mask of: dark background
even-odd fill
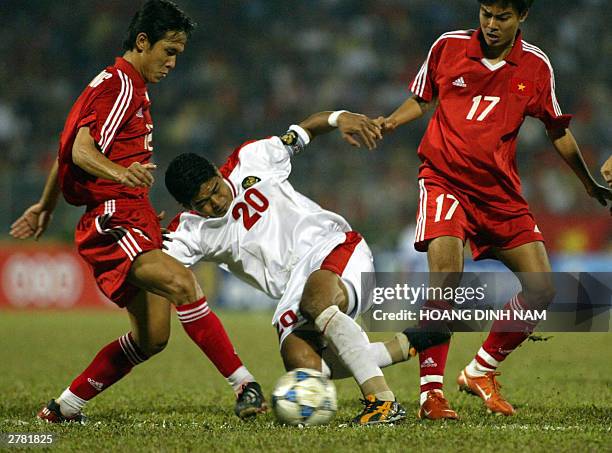
[[[202,152],[218,164],[241,142],[284,132],[288,126],[319,110],[346,109],[374,116],[391,113],[409,94],[407,88],[437,36],[446,31],[478,27],[477,0],[326,1],[203,1],[183,0],[178,3],[199,25],[170,78],[149,88],[153,103],[155,159],[160,166],[152,196],[156,206],[174,213],[177,207],[163,187],[163,172],[171,157],[185,151]],[[0,56],[0,217],[6,226],[39,197],[48,170],[56,154],[58,137],[69,108],[86,84],[118,55],[130,19],[141,3],[128,1],[5,1],[0,2]],[[351,149],[336,133],[319,139],[295,160],[292,181],[296,188],[327,208],[342,213],[376,250],[395,248],[405,227],[414,223],[418,197],[416,148],[428,121],[424,119],[387,137],[375,152]],[[612,71],[608,60],[612,52],[612,36],[605,18],[606,2],[602,0],[557,1],[537,0],[523,29],[525,39],[546,51],[555,69],[557,94],[562,110],[576,115],[571,126],[592,171],[600,180],[598,168],[611,152],[611,123]],[[517,154],[525,194],[554,252],[605,252],[611,250],[609,213],[586,195],[578,181],[555,153],[540,122],[528,120],[522,130]],[[46,236],[69,241],[81,210],[62,203]]]

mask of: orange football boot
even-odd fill
[[[427,398],[418,411],[418,418],[423,419],[425,418],[433,420],[444,419],[458,419],[457,413],[451,409],[448,402],[444,397],[442,391],[430,390],[427,395]]]
[[[480,397],[484,401],[485,405],[490,413],[501,414],[508,416],[515,414],[515,410],[512,405],[503,398],[500,392],[501,385],[496,379],[501,373],[494,371],[487,372],[484,376],[470,376],[464,368],[458,377],[457,382],[461,391],[464,391]]]

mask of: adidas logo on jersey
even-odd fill
[[[436,362],[434,361],[432,357],[429,357],[423,361],[420,366],[422,368],[431,368],[436,367],[438,366]]]
[[[459,78],[452,82],[452,85],[460,87],[467,87],[467,85],[464,80],[463,77],[459,77]]]
[[[136,117],[143,118],[143,112],[142,107],[140,108],[139,109],[136,114]]]

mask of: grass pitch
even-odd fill
[[[0,312],[0,363],[4,364],[0,378],[0,433],[55,433],[56,440],[50,451],[361,451],[612,451],[612,334],[556,334],[547,342],[527,342],[501,366],[504,395],[517,407],[518,414],[511,418],[488,416],[479,399],[458,392],[454,380],[458,372],[476,352],[486,334],[458,334],[453,338],[447,368],[445,394],[462,419],[457,422],[431,422],[416,420],[418,393],[418,363],[413,361],[387,368],[385,373],[392,388],[409,413],[407,420],[395,426],[349,427],[343,425],[360,411],[358,387],[350,380],[336,381],[339,398],[339,412],[330,426],[299,429],[276,425],[270,413],[251,422],[242,422],[233,415],[233,395],[230,388],[175,321],[171,340],[167,349],[91,402],[85,410],[91,421],[85,426],[50,426],[34,420],[35,412],[51,397],[56,397],[89,362],[102,346],[128,330],[127,316],[118,310],[112,312]],[[275,333],[269,322],[270,314],[219,312],[220,316],[244,361],[269,394],[275,381],[283,372]],[[379,340],[390,335],[375,334]]]

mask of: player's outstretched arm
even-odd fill
[[[559,129],[546,131],[554,147],[582,182],[586,190],[590,196],[596,199],[605,207],[608,201],[612,199],[612,190],[599,185],[591,175],[584,161],[575,138],[569,129]]]
[[[155,169],[156,165],[151,163],[143,164],[135,162],[126,168],[113,162],[109,159],[97,149],[94,141],[87,127],[81,127],[78,132],[72,150],[72,157],[74,164],[90,174],[99,178],[111,180],[120,183],[129,187],[149,187],[153,184],[154,180],[151,170]]]
[[[397,127],[415,120],[422,116],[435,105],[435,100],[428,102],[423,99],[416,96],[413,96],[408,99],[390,115],[387,117],[381,117],[377,118],[376,123],[381,126],[383,134],[395,130]]]
[[[376,141],[382,138],[380,127],[372,120],[365,115],[344,111],[330,112],[332,111],[324,111],[312,115],[300,123],[299,126],[306,130],[311,138],[331,131],[336,128],[338,128],[344,140],[354,146],[359,147],[363,144],[372,151],[376,146]]]
[[[25,210],[24,212],[11,226],[9,234],[13,237],[19,239],[26,239],[33,236],[36,241],[45,231],[51,219],[53,211],[56,207],[60,192],[58,182],[58,164],[56,160],[49,173],[43,192],[39,201]]]

